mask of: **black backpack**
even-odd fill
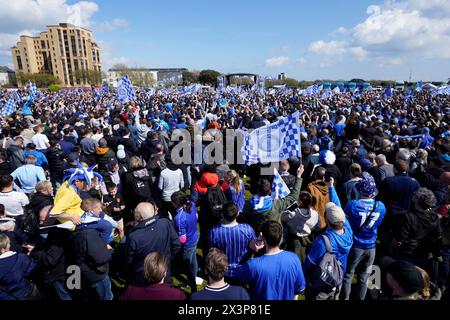
[[[150,183],[150,178],[149,176],[145,176],[141,177],[133,176],[132,183],[132,188],[131,193],[135,195],[139,202],[144,202],[152,200],[151,194],[152,194],[151,190],[152,190]]]
[[[223,206],[227,201],[227,199],[224,192],[222,191],[221,187],[221,183],[217,183],[216,187],[209,187],[206,196],[206,201],[208,205],[210,213],[216,218],[221,218],[223,213],[222,212]]]
[[[38,217],[36,215],[33,209],[30,205],[26,205],[24,208],[24,214],[16,219],[20,227],[24,232],[30,236],[37,236],[40,230]]]

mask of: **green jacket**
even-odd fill
[[[249,200],[247,201],[243,211],[244,211],[244,221],[252,226],[256,233],[259,234],[261,232],[263,223],[269,220],[277,221],[281,223],[281,216],[285,209],[292,205],[296,201],[298,200],[299,195],[302,185],[302,179],[297,177],[294,187],[292,191],[289,195],[282,199],[276,199],[273,201],[273,205],[271,209],[265,212],[261,213],[256,213],[253,209]]]

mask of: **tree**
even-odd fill
[[[288,86],[295,87],[299,87],[299,81],[295,79],[291,78],[286,78],[283,80],[286,85]]]
[[[210,85],[212,86],[216,85],[217,81],[217,77],[221,74],[220,73],[214,70],[202,70],[199,75],[199,82],[206,85]]]
[[[18,72],[20,73],[16,73],[17,82],[22,85],[27,85],[29,81],[32,81],[36,86],[41,88],[46,87],[47,87],[52,84],[59,84],[60,80],[49,73],[26,73]]]
[[[183,81],[183,85],[188,85],[199,82],[199,73],[194,72],[190,71],[184,71],[182,74]]]
[[[450,78],[448,78],[448,80],[447,84],[450,85]]]
[[[102,75],[101,71],[91,70],[81,69],[74,71],[74,75],[78,83],[86,83],[90,85],[100,85],[102,81]]]

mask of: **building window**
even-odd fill
[[[19,69],[23,69],[21,57],[19,56],[17,56],[17,61],[18,67]]]

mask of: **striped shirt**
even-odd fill
[[[235,269],[239,264],[249,250],[249,242],[257,238],[255,233],[251,226],[247,224],[240,224],[236,223],[234,224],[224,224],[213,227],[209,234],[209,248],[214,247],[220,249],[227,255],[229,264],[227,274],[228,277],[232,277]]]

